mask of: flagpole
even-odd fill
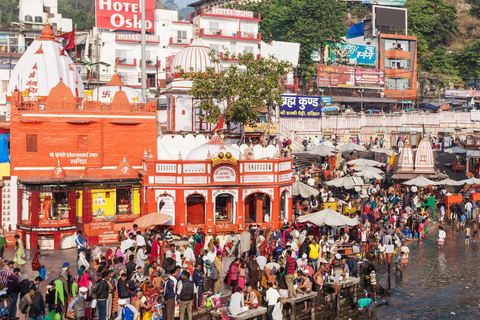
[[[75,38],[74,42],[75,46],[75,69],[76,87],[76,95],[77,99],[79,97],[78,82],[78,66],[77,49],[77,24],[75,24],[75,28],[74,32]]]

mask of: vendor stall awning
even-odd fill
[[[349,103],[359,103],[363,101],[365,103],[399,103],[399,101],[395,99],[387,98],[383,98],[363,97],[364,98],[358,97],[352,97],[336,96],[332,96],[332,102]]]
[[[480,156],[480,150],[471,150],[467,149],[466,156],[468,157],[479,158]]]

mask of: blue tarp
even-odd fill
[[[430,109],[434,111],[437,111],[438,109],[438,107],[432,104],[427,103],[421,108],[424,109]]]
[[[346,37],[347,39],[359,37],[364,35],[364,24],[363,22],[353,25],[348,31],[347,29],[348,33]]]
[[[10,162],[9,153],[9,148],[8,150],[10,134],[7,134],[3,133],[5,134],[0,134],[0,163],[8,163]]]

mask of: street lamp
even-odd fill
[[[361,95],[361,111],[363,111],[363,94],[365,90],[364,89],[360,89],[359,91]]]

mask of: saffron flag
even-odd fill
[[[395,162],[395,153],[393,152],[388,162],[388,165],[393,165]]]
[[[83,91],[82,93],[88,96],[92,96],[93,94],[93,90],[86,90],[88,91]]]
[[[140,101],[139,100],[138,95],[137,97],[133,97],[133,101],[136,102]]]
[[[27,89],[28,90],[21,91],[22,96],[27,97],[29,96],[29,90]]]
[[[67,44],[66,45],[62,50],[59,55],[63,55],[67,49],[70,49],[75,47],[75,31],[71,31],[71,32],[60,35],[59,35],[56,37],[62,38],[68,40]]]
[[[225,112],[224,112],[221,118],[214,129],[212,131],[214,132],[220,130],[222,130],[224,126],[224,124]]]

